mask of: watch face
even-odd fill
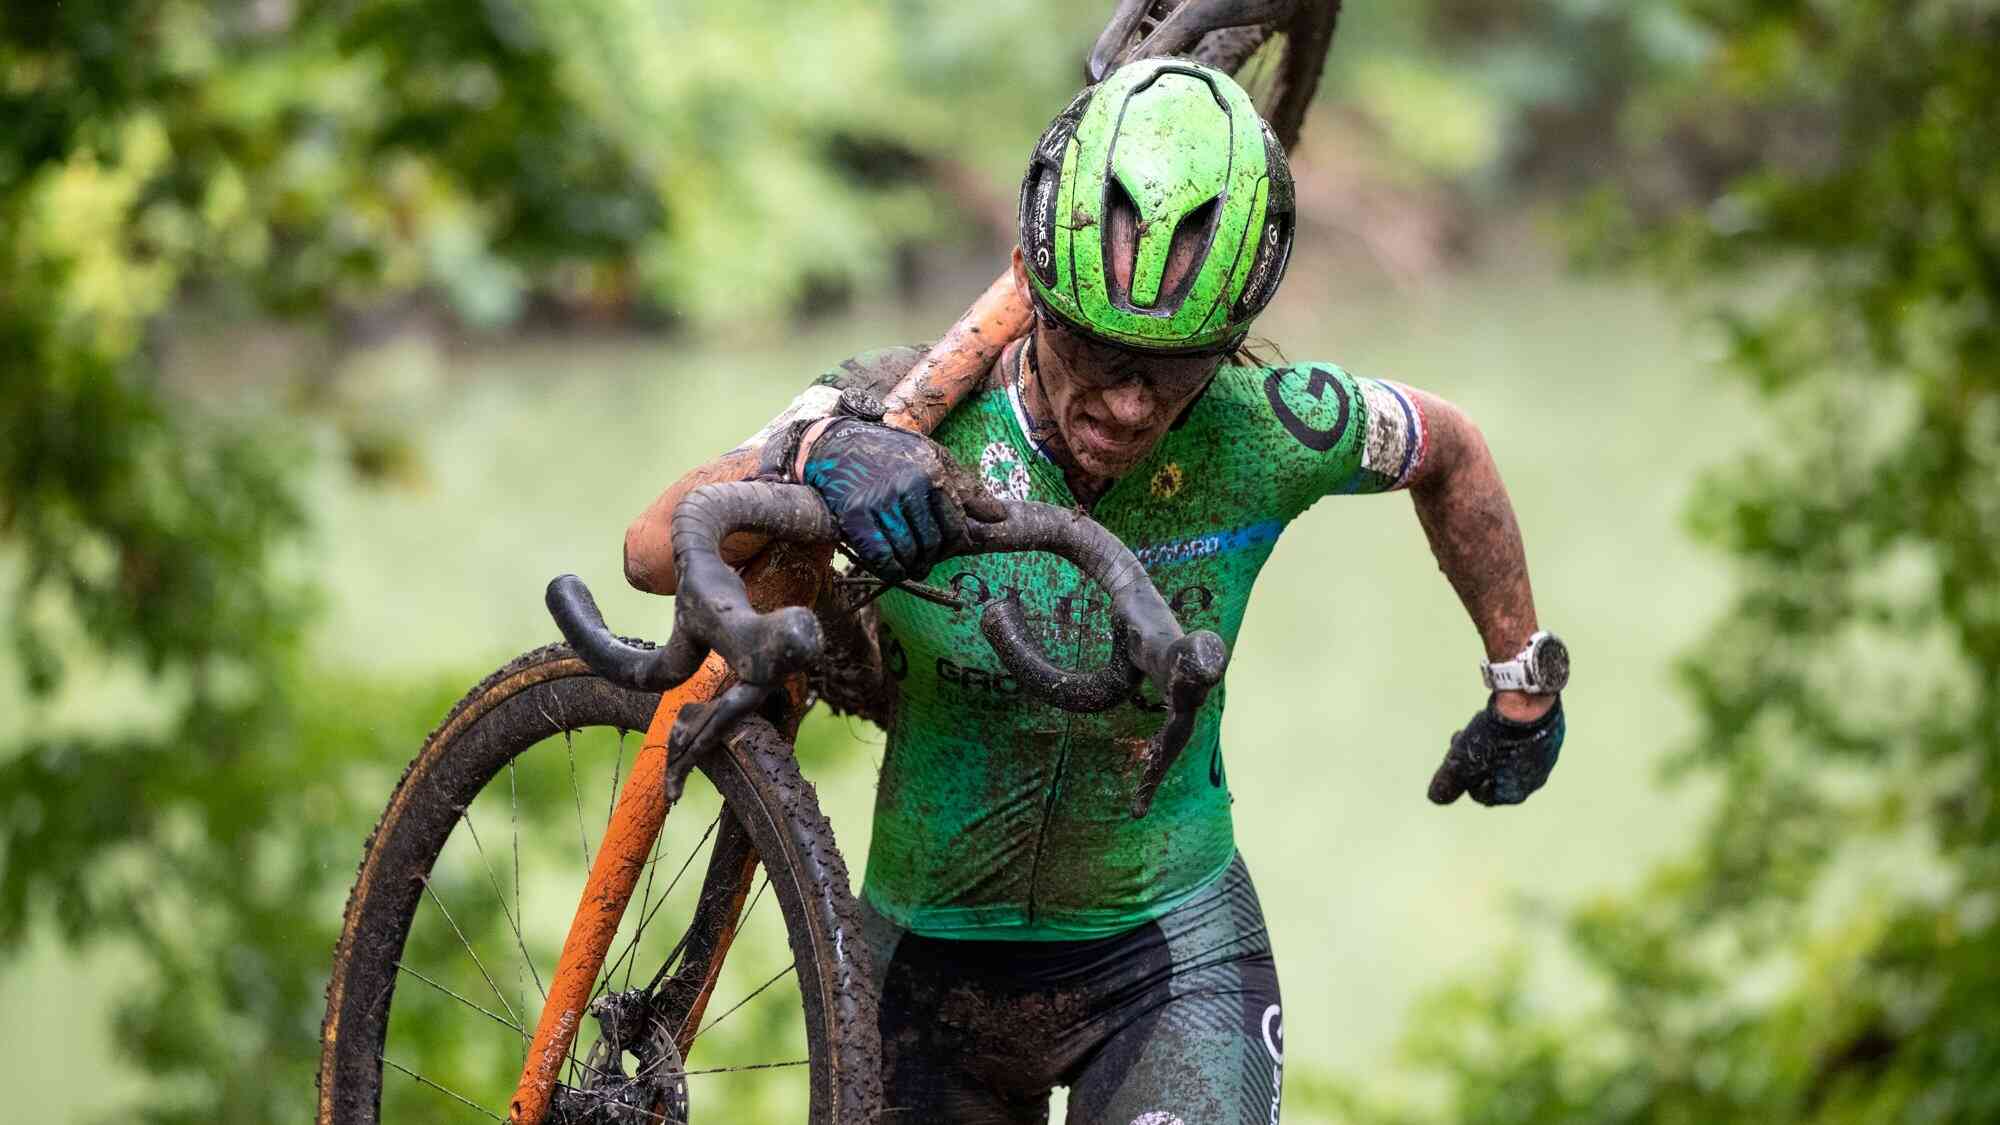
[[[886,414],[886,409],[882,401],[876,396],[858,387],[850,386],[841,392],[838,402],[839,410],[847,416],[871,422],[880,423]]]
[[[1551,634],[1546,636],[1535,646],[1530,658],[1533,665],[1537,685],[1545,692],[1560,692],[1566,685],[1570,669],[1570,657],[1565,643]]]

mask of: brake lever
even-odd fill
[[[1183,751],[1194,730],[1196,718],[1210,691],[1221,680],[1228,661],[1226,647],[1218,635],[1207,630],[1186,635],[1172,647],[1166,701],[1171,709],[1168,719],[1149,741],[1143,774],[1129,807],[1134,820],[1146,817],[1156,794],[1167,773]]]
[[[700,757],[708,752],[719,739],[735,728],[738,722],[752,714],[779,685],[739,682],[709,702],[683,705],[670,732],[668,746],[667,797],[670,804],[679,801],[685,780]]]

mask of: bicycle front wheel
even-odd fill
[[[613,686],[560,644],[532,652],[506,665],[460,701],[407,769],[365,850],[335,953],[322,1038],[318,1122],[327,1125],[504,1119],[591,855],[660,696]],[[595,1028],[581,1028],[544,1121],[806,1120],[827,1124],[873,1121],[879,1110],[879,1040],[856,908],[831,831],[783,736],[755,718],[707,756],[669,816],[595,986]]]

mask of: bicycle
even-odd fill
[[[811,1122],[872,1122],[881,1106],[873,1002],[846,865],[791,748],[811,692],[805,674],[818,662],[837,671],[858,666],[869,638],[856,631],[841,593],[863,579],[831,574],[833,527],[810,490],[766,484],[713,484],[694,491],[677,512],[673,540],[683,582],[672,640],[660,647],[613,638],[579,581],[552,582],[549,605],[570,643],[535,649],[501,668],[458,702],[407,768],[369,841],[347,907],[323,1022],[318,1121],[354,1125],[383,1120],[384,1069],[409,1076],[404,1092],[504,1121],[690,1121],[690,1076],[806,1068]],[[1007,670],[1026,688],[1076,710],[1119,706],[1148,678],[1169,710],[1133,804],[1140,814],[1227,658],[1213,633],[1186,636],[1132,554],[1099,526],[1074,514],[1020,503],[1002,524],[973,527],[979,550],[1054,549],[1110,590],[1120,627],[1112,664],[1091,674],[1065,671],[1042,659],[1006,598],[987,603],[981,625]],[[1183,4],[1123,1],[1090,57],[1097,74],[1127,57],[1187,49],[1210,64],[1257,72],[1274,130],[1290,145],[1323,63],[1339,7],[1282,0],[1192,0]],[[881,411],[892,424],[927,432],[1027,322],[1004,276],[892,395]],[[570,811],[589,875],[548,980],[523,895],[522,842],[533,859],[568,835]],[[804,1056],[690,1070],[694,1042],[795,971],[797,1003],[769,1005],[773,1025],[798,1025]],[[713,1020],[706,1014],[767,892],[776,900],[792,962]],[[393,1026],[419,1029],[495,1022],[513,1034],[458,1041],[448,1057],[418,1069],[384,1051]],[[605,830],[594,853],[585,821],[577,735],[583,733],[583,773],[605,774],[605,739],[592,731],[615,732]],[[498,805],[503,771],[514,872],[504,881],[479,834],[475,804]],[[775,540],[741,578],[715,552],[723,534],[740,528]],[[520,956],[511,1001],[466,932],[496,936]],[[669,809],[678,825],[707,825],[674,875],[660,845]],[[570,799],[520,802],[521,783],[560,786],[566,772]],[[685,920],[672,943],[643,941],[661,914]],[[497,1074],[513,1082],[505,1116],[491,1108]],[[586,1015],[600,1025],[594,1043],[575,1051]],[[708,852],[698,886],[680,887],[704,847]],[[644,733],[627,773],[624,737]],[[424,930],[412,927],[426,898],[435,906]],[[490,889],[492,902],[467,903],[473,888]],[[692,769],[710,784],[683,790]],[[528,753],[560,742],[564,755]],[[487,1080],[472,1096],[465,1075]]]

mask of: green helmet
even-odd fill
[[[1273,296],[1286,267],[1294,230],[1294,190],[1284,151],[1239,84],[1217,70],[1177,57],[1130,62],[1079,94],[1042,134],[1024,179],[1020,200],[1020,240],[1034,300],[1041,311],[1090,336],[1139,350],[1179,353],[1228,350]],[[1111,260],[1113,219],[1133,225],[1134,261],[1113,264]],[[1171,259],[1191,263],[1170,281],[1165,277]]]

